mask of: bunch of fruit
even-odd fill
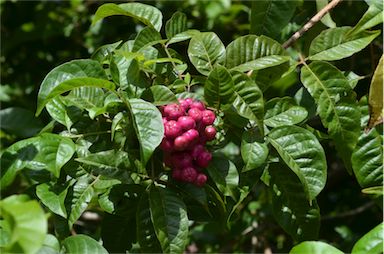
[[[161,107],[161,111],[163,116],[164,132],[164,137],[160,146],[164,153],[164,163],[172,169],[172,176],[175,180],[192,183],[198,186],[203,186],[207,180],[207,176],[201,171],[207,167],[212,158],[212,154],[205,148],[206,142],[215,139],[216,129],[212,126],[216,117],[214,112],[206,108],[202,102],[194,100],[190,98],[179,99],[179,103],[169,104]]]

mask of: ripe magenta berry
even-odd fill
[[[193,167],[188,167],[183,169],[182,170],[182,180],[186,182],[193,183],[195,180],[198,174],[197,170]]]
[[[196,164],[200,167],[206,168],[209,164],[212,158],[212,157],[211,153],[207,151],[202,151],[204,152],[201,152],[199,156],[198,156],[196,160]]]
[[[182,135],[182,136],[186,137],[189,143],[193,143],[198,140],[199,136],[199,132],[195,129],[191,129],[187,131]]]
[[[181,135],[182,131],[181,127],[179,125],[176,121],[172,120],[171,120],[167,122],[164,127],[165,136],[168,138],[174,138],[180,135]]]
[[[190,141],[189,142],[189,138],[184,135],[183,135],[176,137],[174,141],[174,146],[175,150],[181,151],[185,150],[188,146]]]
[[[174,144],[173,144],[172,140],[166,139],[168,138],[163,138],[162,143],[161,141],[160,148],[165,152],[172,152],[174,148]]]
[[[178,153],[172,154],[171,159],[172,165],[177,168],[184,168],[189,167],[193,165],[193,159],[191,155],[189,153],[185,152],[180,152],[182,153]]]
[[[209,110],[204,110],[202,113],[202,120],[201,120],[203,125],[208,126],[208,125],[212,125],[215,120],[216,116],[215,118],[215,113],[213,111]]]
[[[207,126],[205,129],[205,136],[208,141],[210,141],[214,139],[215,139],[216,133],[216,129],[212,126]]]
[[[196,101],[192,102],[192,103],[190,107],[193,108],[199,109],[200,111],[204,111],[205,109],[205,107],[203,103],[199,101]]]
[[[203,116],[202,113],[202,111],[196,108],[190,108],[188,112],[188,116],[189,116],[194,119],[196,123],[201,121]]]
[[[185,110],[183,111],[187,111],[190,107],[191,103],[192,105],[193,100],[190,98],[186,98],[188,99],[178,99],[179,102],[181,107]]]
[[[177,122],[178,122],[180,126],[183,130],[187,130],[195,128],[196,126],[195,120],[192,117],[188,116],[183,116],[179,117]]]
[[[199,173],[196,178],[194,184],[200,187],[201,187],[205,184],[207,180],[207,176],[205,174],[201,173]]]
[[[203,145],[202,144],[198,144],[194,146],[191,151],[191,154],[193,158],[194,159],[196,160],[200,155],[201,153],[205,151],[205,149]]]
[[[168,118],[169,119],[173,120],[177,120],[179,117],[184,115],[185,113],[184,109],[178,104],[169,104],[164,107],[164,113]]]

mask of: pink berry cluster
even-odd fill
[[[160,146],[164,153],[164,163],[172,169],[172,176],[175,180],[192,183],[198,186],[203,186],[207,180],[207,176],[201,171],[207,167],[212,158],[211,154],[205,147],[206,142],[214,139],[216,134],[216,129],[212,125],[215,120],[215,112],[205,108],[204,103],[190,98],[185,99],[179,99],[179,103],[169,104],[160,108],[163,116],[164,131],[164,137]]]

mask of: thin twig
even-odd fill
[[[321,220],[329,220],[343,218],[347,217],[354,216],[361,213],[370,208],[376,204],[372,201],[363,205],[352,210],[346,212],[333,215],[327,215],[322,217]]]
[[[322,17],[326,14],[338,4],[343,0],[333,0],[322,9],[314,16],[298,31],[291,36],[283,45],[283,46],[285,49],[289,47],[299,38],[315,24],[322,19]]]

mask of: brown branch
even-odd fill
[[[299,38],[315,24],[322,19],[322,17],[326,14],[338,4],[343,0],[333,0],[322,9],[305,24],[300,30],[295,33],[282,45],[285,49],[289,47]]]
[[[333,215],[327,215],[322,217],[321,220],[329,220],[343,218],[347,217],[354,216],[363,212],[372,207],[375,203],[372,201],[363,205],[352,210],[337,214]]]

